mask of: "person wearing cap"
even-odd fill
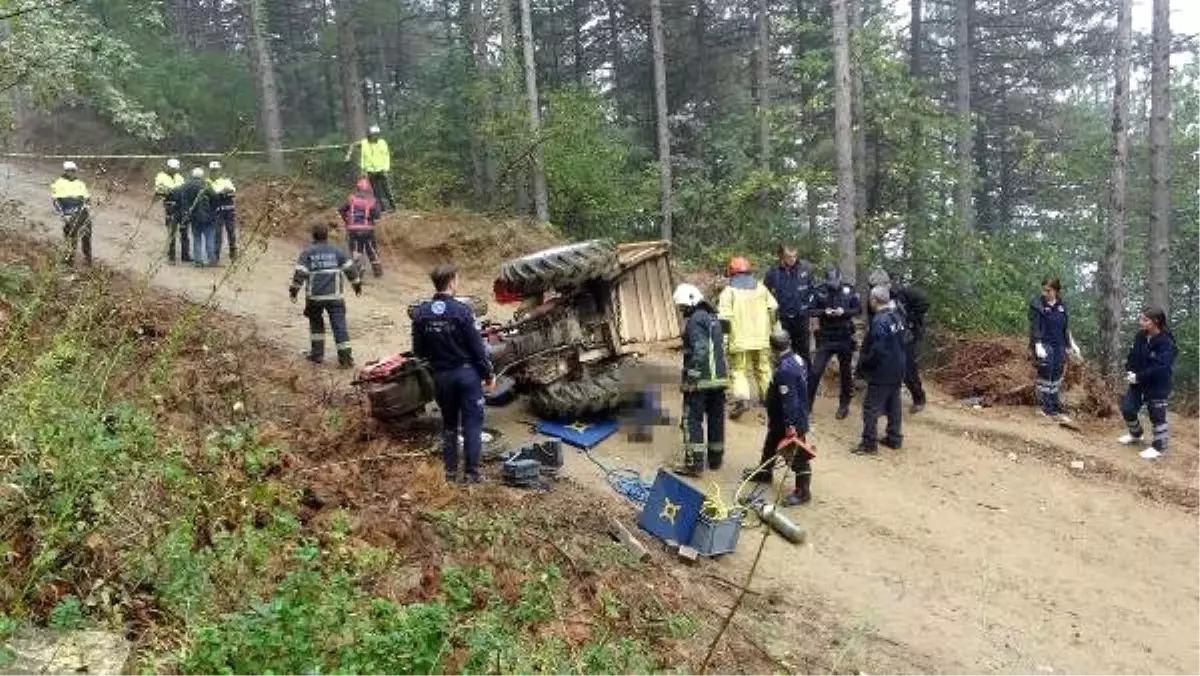
[[[215,263],[216,258],[215,241],[215,233],[211,205],[211,196],[203,169],[195,166],[190,173],[190,177],[177,189],[181,226],[190,229],[192,240],[192,264],[197,267],[204,267]]]
[[[731,415],[736,419],[752,406],[754,401],[760,401],[771,378],[770,337],[778,305],[774,297],[753,275],[750,261],[741,255],[731,259],[727,269],[728,283],[718,296],[718,314],[720,319],[728,323],[728,355],[733,394],[735,400]],[[752,388],[750,381],[752,372],[756,384]]]
[[[867,382],[867,390],[863,400],[863,429],[861,441],[851,452],[858,454],[874,454],[878,452],[877,422],[880,414],[887,414],[886,436],[881,442],[889,448],[900,449],[902,442],[902,413],[900,386],[904,378],[906,353],[904,342],[905,325],[898,315],[890,290],[884,286],[876,286],[871,289],[869,300],[871,318],[858,363],[859,376]]]
[[[374,195],[379,199],[383,211],[395,211],[395,203],[390,189],[389,177],[391,159],[389,147],[386,140],[382,138],[379,126],[373,125],[368,129],[367,136],[349,147],[344,160],[350,162],[355,152],[357,152],[360,177],[365,177],[370,181]]]
[[[904,376],[904,385],[908,390],[912,399],[911,413],[918,413],[926,406],[927,398],[920,376],[916,357],[924,340],[926,318],[929,308],[929,302],[925,294],[911,285],[901,285],[895,275],[891,275],[882,269],[876,269],[871,272],[868,278],[869,285],[873,288],[878,286],[889,290],[891,300],[895,301],[893,310],[905,326],[904,340],[906,361],[906,370]]]
[[[81,245],[86,264],[91,265],[93,261],[92,250],[92,224],[88,207],[90,200],[90,194],[86,185],[77,175],[78,169],[74,161],[65,161],[62,166],[63,174],[51,184],[50,189],[54,210],[64,218],[64,238],[70,247],[70,252],[65,257],[65,262],[69,265],[73,265],[76,248]]]
[[[805,260],[799,260],[797,248],[793,245],[785,244],[778,247],[779,264],[771,268],[765,276],[764,284],[771,292],[779,306],[779,322],[792,338],[793,351],[807,363],[810,358],[811,331],[810,326],[810,315],[815,293],[812,277],[812,264]]]
[[[723,330],[715,309],[704,298],[700,290],[692,284],[682,283],[673,292],[674,304],[681,309],[686,321],[683,333],[683,370],[681,384],[683,399],[684,463],[679,469],[680,473],[699,477],[706,467],[714,471],[722,466],[724,451],[724,422],[728,367],[725,354]],[[707,440],[704,432],[707,420]]]
[[[289,293],[292,302],[296,302],[301,287],[305,287],[306,295],[304,314],[309,320],[311,348],[306,358],[315,363],[323,362],[325,343],[325,328],[324,313],[328,314],[330,327],[334,335],[339,367],[346,368],[353,366],[343,290],[343,277],[350,282],[356,295],[361,295],[362,288],[356,267],[346,252],[328,241],[328,227],[318,220],[312,224],[312,243],[303,249],[296,262]]]
[[[191,262],[191,255],[187,230],[179,226],[178,188],[182,186],[185,180],[180,171],[180,160],[171,157],[166,163],[165,168],[156,175],[154,181],[154,199],[163,201],[164,209],[164,220],[168,235],[167,258],[173,264],[176,260],[176,238],[179,240],[181,258],[183,262]]]
[[[219,264],[221,252],[223,235],[228,239],[230,261],[236,261],[238,256],[235,206],[234,201],[236,189],[232,181],[223,174],[221,162],[213,160],[209,164],[208,186],[213,218],[214,248],[215,256],[212,264]]]
[[[339,210],[348,232],[351,253],[358,261],[360,256],[364,256],[369,260],[374,277],[382,277],[383,270],[379,258],[378,248],[374,228],[382,213],[368,178],[359,178],[355,191],[348,196],[347,200]]]
[[[750,480],[761,483],[773,482],[774,458],[791,446],[791,467],[796,476],[794,490],[784,498],[783,505],[789,507],[811,502],[812,457],[811,448],[807,442],[810,414],[807,402],[807,368],[803,360],[792,348],[792,336],[785,331],[779,330],[772,333],[770,341],[775,360],[773,374],[767,396],[767,431],[758,469],[749,476]]]
[[[816,292],[812,312],[819,322],[816,337],[816,351],[812,360],[808,382],[808,396],[809,410],[813,409],[820,382],[829,362],[836,356],[839,369],[839,404],[835,416],[839,420],[848,417],[853,388],[852,367],[855,327],[853,321],[862,311],[861,302],[852,281],[841,279],[840,269],[836,266],[829,266],[826,270],[824,283]]]

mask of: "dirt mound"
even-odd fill
[[[340,224],[336,210],[323,203],[317,195],[316,187],[308,182],[291,179],[263,179],[239,181],[237,204],[240,227],[265,237],[296,236],[308,241],[311,223],[320,218],[333,228]]]
[[[377,227],[377,237],[382,250],[392,249],[419,264],[430,266],[440,263],[455,263],[473,275],[484,275],[489,279],[494,276],[503,261],[561,244],[563,239],[553,228],[522,219],[491,220],[472,213],[445,210],[432,212],[404,211],[385,215]]]

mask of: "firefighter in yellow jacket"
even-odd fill
[[[79,178],[77,165],[72,161],[65,161],[63,165],[63,173],[50,187],[52,202],[55,210],[63,219],[64,224],[63,228],[64,238],[71,251],[63,256],[67,265],[74,265],[75,249],[81,246],[86,264],[90,266],[93,262],[92,249],[92,223],[89,211],[90,194],[85,183]]]
[[[752,273],[750,261],[743,256],[731,258],[728,268],[729,283],[718,296],[718,314],[720,319],[728,323],[728,354],[734,402],[732,416],[737,417],[750,408],[753,402],[761,400],[771,380],[771,361],[770,338],[778,305],[772,294]],[[756,382],[751,386],[750,378]]]
[[[381,129],[376,125],[372,125],[368,130],[367,136],[348,148],[345,159],[348,163],[356,152],[360,177],[367,177],[383,211],[395,211],[395,202],[390,188],[389,177],[391,159],[390,150],[386,140],[381,137]]]

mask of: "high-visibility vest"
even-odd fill
[[[59,177],[51,186],[51,195],[54,200],[73,198],[86,199],[91,198],[85,183],[79,179],[69,179],[65,177]]]
[[[177,172],[173,174],[165,172],[159,172],[154,179],[155,193],[161,196],[167,196],[175,189],[182,185],[185,179],[181,173]]]
[[[210,182],[210,188],[212,192],[219,195],[225,193],[234,194],[236,191],[235,187],[231,180],[223,176],[211,181]]]
[[[771,316],[778,309],[778,305],[773,296],[761,282],[757,282],[753,288],[744,289],[727,286],[718,296],[718,307],[719,317],[730,321],[729,350],[734,351],[760,350],[769,348],[772,329]]]
[[[368,139],[364,138],[359,142],[360,152],[360,167],[365,174],[390,172],[390,152],[387,142],[382,138],[373,143]]]

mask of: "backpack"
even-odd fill
[[[349,209],[347,215],[347,227],[353,229],[360,229],[370,227],[373,225],[371,221],[371,211],[375,205],[375,199],[372,197],[366,197],[356,194],[352,194],[349,200]]]

